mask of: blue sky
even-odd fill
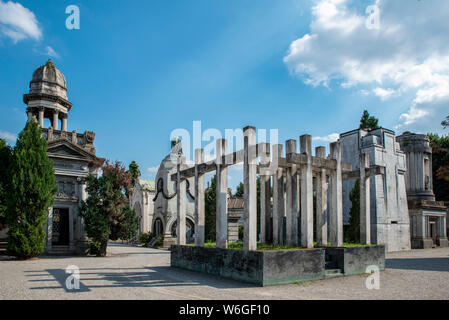
[[[12,143],[25,124],[26,118],[22,95],[27,92],[33,71],[50,57],[67,78],[69,100],[74,104],[68,118],[68,130],[92,130],[96,132],[97,155],[128,164],[134,159],[139,164],[144,178],[153,178],[160,161],[169,151],[171,130],[182,128],[192,131],[192,121],[202,121],[202,129],[215,128],[221,131],[252,125],[263,129],[279,129],[279,142],[307,133],[315,137],[314,145],[326,145],[339,134],[356,128],[364,108],[380,119],[381,126],[395,130],[399,134],[406,130],[445,133],[439,124],[449,113],[449,24],[447,20],[449,5],[431,0],[423,1],[278,0],[256,0],[96,1],[0,1],[0,135]],[[65,26],[67,5],[77,5],[80,10],[80,30],[68,30]],[[374,30],[366,28],[366,6],[376,4],[380,11],[380,27]],[[236,172],[228,183],[234,188],[241,176]]]

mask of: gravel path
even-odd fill
[[[216,277],[169,267],[170,252],[166,251],[115,244],[111,244],[108,248],[109,256],[104,258],[86,257],[44,257],[27,261],[17,261],[9,260],[4,256],[0,256],[0,299],[192,299],[196,300],[209,299],[283,299],[449,299],[449,248],[442,248],[391,253],[387,254],[387,270],[380,273],[380,290],[368,290],[365,285],[366,276],[351,276],[305,283],[262,288]],[[72,291],[65,289],[65,282],[68,275],[64,271],[70,264],[80,267],[80,289]]]

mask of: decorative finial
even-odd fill
[[[55,67],[51,59],[49,59],[46,64],[47,67],[50,68],[55,68]]]

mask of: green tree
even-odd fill
[[[429,132],[428,136],[430,140],[430,144],[432,148],[432,162],[433,190],[437,200],[442,201],[449,201],[449,135],[443,136],[440,137],[438,134],[430,134]]]
[[[11,147],[6,144],[6,141],[0,138],[0,230],[2,229],[6,222],[7,206],[6,202],[7,200],[7,196],[9,191],[10,179],[10,172],[9,167],[12,161],[11,162],[12,155],[12,151]]]
[[[238,186],[236,187],[236,191],[234,195],[236,197],[243,197],[244,195],[244,186],[243,182],[240,182]]]
[[[129,171],[131,175],[132,179],[131,184],[133,188],[136,184],[141,175],[141,173],[138,164],[133,160],[129,166]]]
[[[36,121],[29,121],[19,136],[13,154],[10,170],[11,180],[7,200],[7,223],[9,228],[7,253],[21,259],[26,259],[40,255],[44,250],[46,237],[45,228],[47,219],[48,209],[52,206],[57,189],[52,162],[47,155],[47,142],[41,135],[41,130]]]
[[[360,242],[360,179],[357,179],[355,183],[353,188],[350,193],[350,198],[352,205],[350,210],[350,214],[349,225],[346,231],[345,236],[345,242],[358,243]]]
[[[360,120],[360,129],[369,130],[379,129],[378,121],[378,119],[373,116],[370,116],[367,110],[364,110],[362,116]]]
[[[93,244],[90,248],[97,248],[98,252],[90,252],[100,256],[105,256],[107,248],[108,239],[115,240],[119,239],[128,240],[136,236],[139,225],[139,219],[134,210],[130,208],[127,196],[130,190],[132,177],[130,172],[126,170],[117,160],[113,166],[107,161],[102,167],[103,175],[98,178],[92,175],[88,176],[86,190],[88,194],[86,201],[82,201],[80,208],[80,215],[83,217],[87,234]]]
[[[445,130],[448,126],[449,128],[449,117],[448,115],[445,119],[445,120],[442,121],[441,124]]]
[[[212,242],[216,240],[216,175],[214,175],[211,180],[210,185],[206,190],[205,199],[205,240],[208,241],[212,241]]]

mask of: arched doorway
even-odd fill
[[[156,237],[162,234],[163,235],[164,233],[163,224],[161,219],[160,218],[156,218],[153,225],[153,235]]]
[[[193,221],[189,220],[191,219],[186,218],[186,243],[194,243],[194,237],[195,229]],[[176,234],[177,225],[177,221],[175,221],[172,225],[171,230],[171,234],[173,238],[177,238],[177,232]]]

